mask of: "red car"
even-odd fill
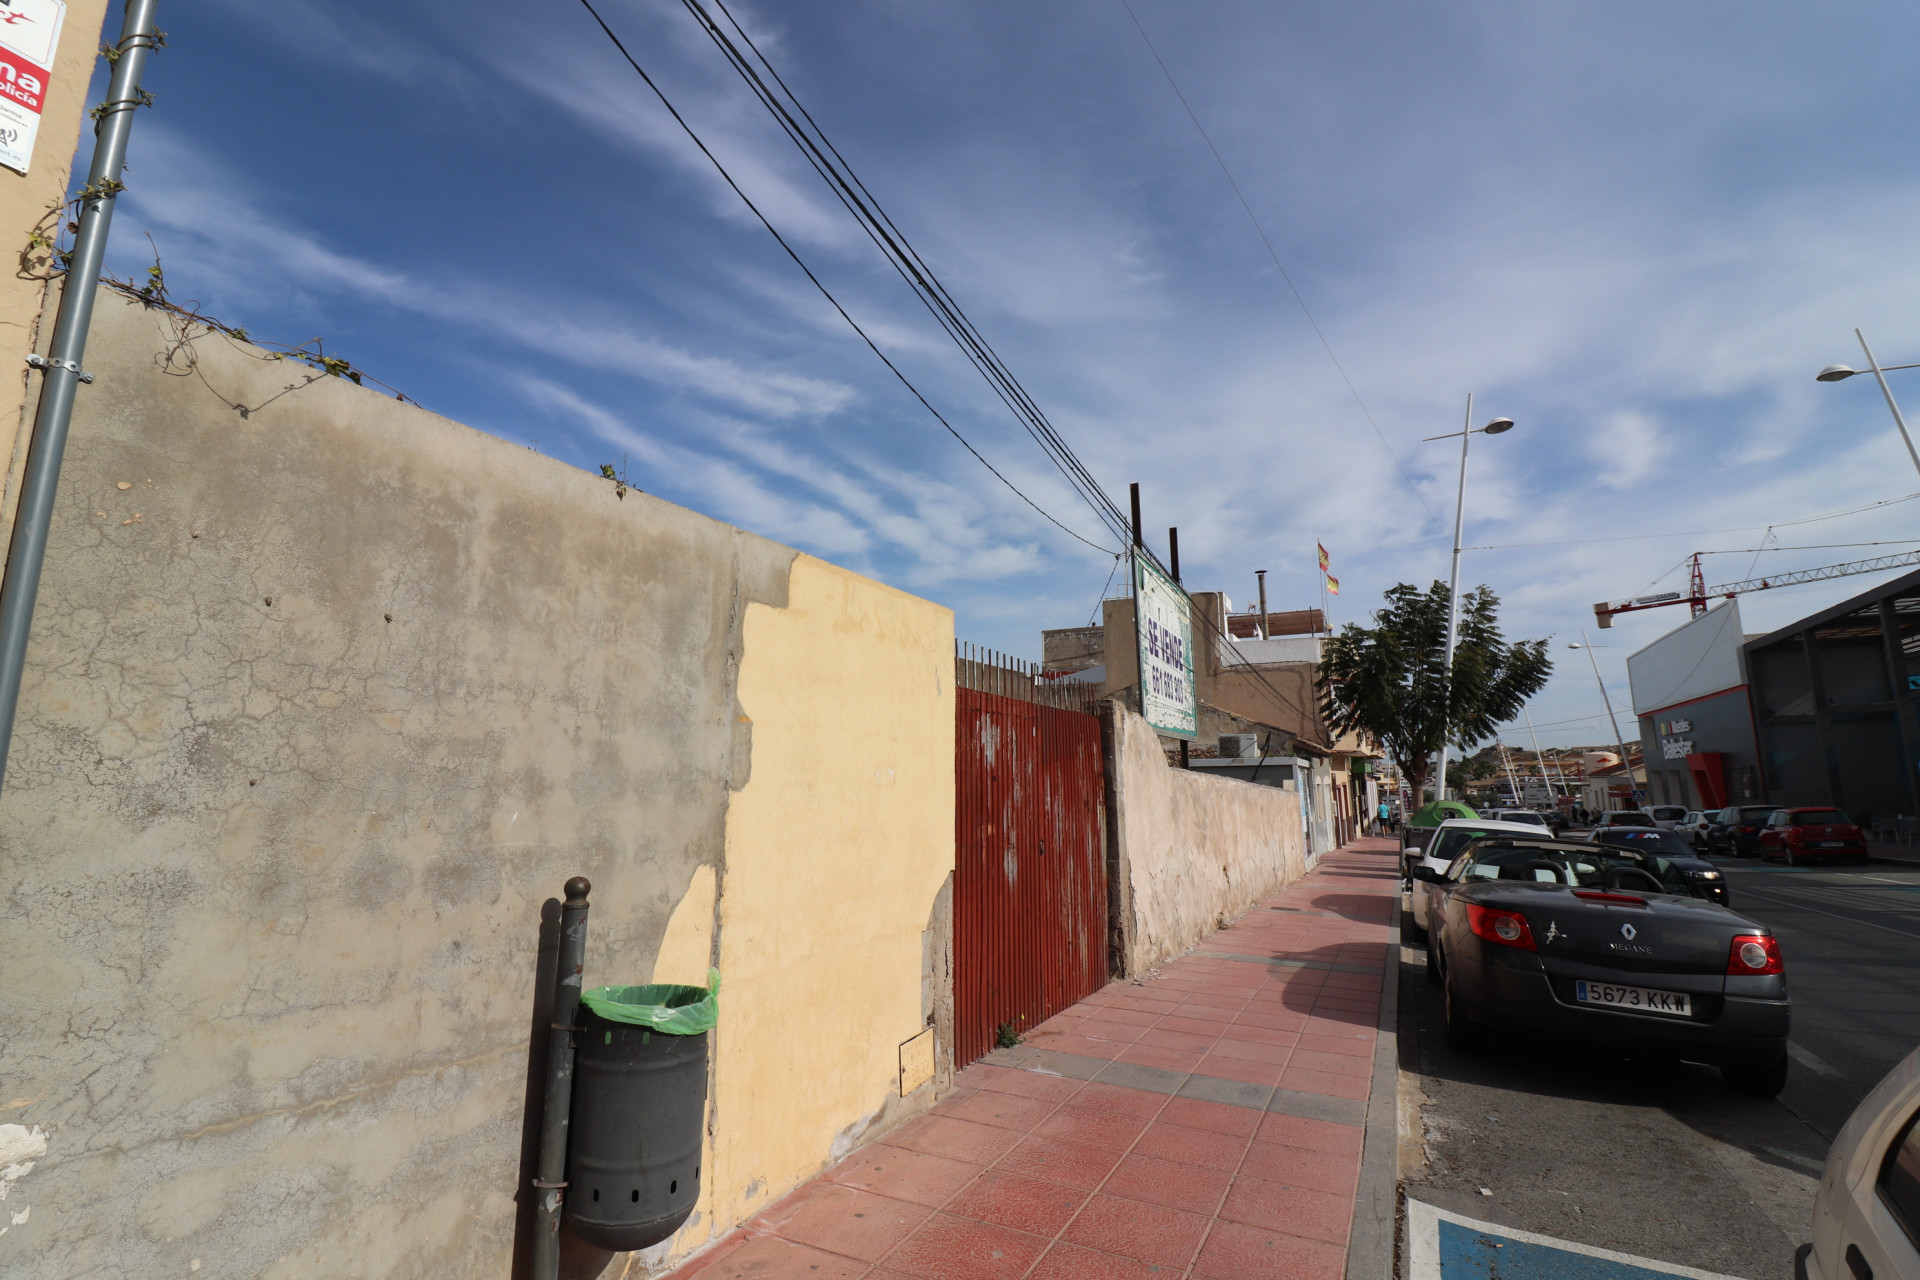
[[[1864,864],[1869,860],[1864,833],[1839,809],[1829,807],[1783,808],[1775,811],[1759,834],[1760,855],[1763,860],[1783,859],[1789,866],[1820,860],[1847,861]]]

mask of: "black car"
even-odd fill
[[[1759,856],[1760,851],[1759,836],[1771,816],[1782,806],[1774,805],[1739,805],[1721,809],[1707,832],[1708,853],[1739,857]]]
[[[1653,873],[1674,891],[1684,892],[1725,906],[1730,904],[1727,882],[1722,872],[1698,854],[1689,840],[1674,831],[1616,827],[1595,830],[1589,838],[1594,843],[1639,854],[1644,867]]]
[[[1603,846],[1489,839],[1476,842],[1442,875],[1422,866],[1415,874],[1430,890],[1429,979],[1446,987],[1446,1042],[1459,1051],[1477,1050],[1496,1032],[1538,1034],[1619,1051],[1713,1062],[1733,1088],[1760,1096],[1776,1096],[1786,1083],[1790,1007],[1779,945],[1768,927],[1690,893],[1675,893],[1631,854]]]

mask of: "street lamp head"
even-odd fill
[[[1566,646],[1572,650],[1578,650],[1588,647],[1578,643],[1570,643]]]
[[[1500,434],[1512,429],[1515,424],[1511,418],[1499,417],[1488,422],[1483,429],[1486,434]]]
[[[1816,380],[1823,382],[1838,382],[1856,375],[1859,371],[1842,364],[1834,364],[1822,369],[1816,376]]]

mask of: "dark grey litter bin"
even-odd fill
[[[567,1168],[566,1216],[575,1234],[592,1245],[619,1252],[641,1249],[666,1239],[686,1221],[698,1202],[703,1147],[709,1035],[716,997],[711,987],[605,987],[586,994],[579,1012]]]

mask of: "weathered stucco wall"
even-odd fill
[[[31,1215],[0,1238],[0,1272],[24,1280],[89,1273],[213,1277],[506,1276],[512,1268],[543,1035],[541,914],[569,874],[593,880],[587,982],[697,976],[715,954],[726,972],[709,1127],[721,1152],[694,1240],[832,1155],[832,1135],[888,1119],[880,1066],[923,1021],[928,931],[952,860],[950,614],[713,521],[378,395],[203,337],[197,376],[171,376],[155,360],[172,335],[154,314],[103,294],[52,536],[0,821],[0,1121],[43,1132],[48,1148],[6,1203]]]
[[[1106,707],[1113,820],[1110,868],[1116,883],[1115,904],[1120,936],[1115,940],[1129,975],[1141,973],[1186,950],[1215,928],[1304,874],[1306,863],[1298,796],[1291,791],[1169,767],[1156,735],[1139,715],[1111,702]]]

